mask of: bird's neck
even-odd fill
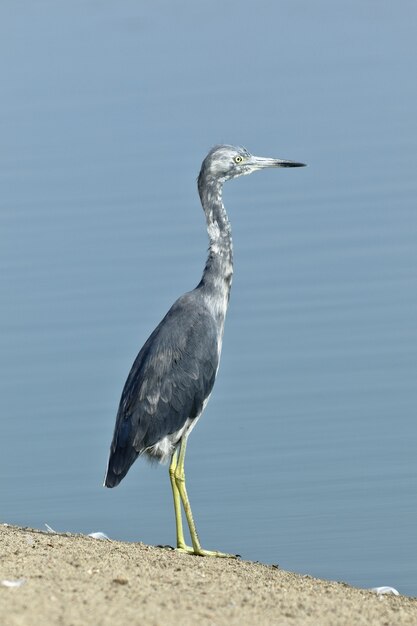
[[[205,294],[208,300],[217,303],[217,314],[224,319],[229,298],[233,272],[233,254],[231,228],[225,208],[222,201],[222,183],[216,179],[203,178],[198,180],[199,194],[206,218],[209,241],[209,248],[207,260],[199,287]]]

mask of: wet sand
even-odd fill
[[[0,583],[0,626],[59,626],[142,625],[150,626],[175,625],[267,625],[271,624],[313,626],[365,625],[392,626],[417,624],[417,599],[402,596],[378,595],[370,591],[353,588],[343,583],[330,582],[281,570],[276,567],[239,560],[204,558],[178,553],[172,550],[137,544],[100,540],[78,535],[45,533],[40,531],[0,525],[0,581],[23,581],[19,586],[7,587]]]

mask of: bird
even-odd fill
[[[203,549],[196,528],[186,487],[184,463],[188,437],[204,411],[211,394],[219,366],[226,313],[228,306],[233,274],[233,252],[231,227],[222,198],[223,184],[227,181],[265,168],[302,167],[304,163],[280,159],[253,156],[245,148],[228,145],[217,145],[211,149],[203,160],[198,178],[198,192],[205,215],[209,242],[208,255],[201,279],[195,288],[179,297],[149,337],[135,359],[123,389],[117,414],[104,484],[108,488],[117,486],[138,457],[143,456],[163,463],[169,461],[169,474],[173,497],[176,527],[176,550],[199,556],[232,557],[237,556],[221,552]],[[191,545],[187,545],[184,536],[182,508],[188,525]]]

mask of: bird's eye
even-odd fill
[[[237,155],[234,159],[235,163],[239,164],[243,161],[243,157],[239,155]]]

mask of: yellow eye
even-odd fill
[[[243,157],[239,155],[237,155],[234,159],[235,163],[239,164],[243,161]]]

